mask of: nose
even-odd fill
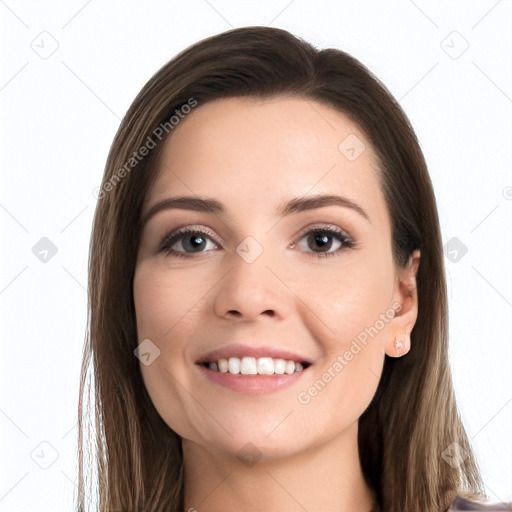
[[[220,282],[216,288],[217,292],[215,299],[215,311],[218,317],[240,321],[254,321],[261,317],[283,319],[289,316],[292,306],[292,294],[280,278],[275,263],[270,267],[266,257],[266,250],[254,261],[246,260],[234,251],[231,267],[226,276]]]

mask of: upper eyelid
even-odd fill
[[[167,232],[162,238],[166,238],[173,234],[177,235],[183,232],[204,232],[209,235],[212,234],[212,237],[216,237],[223,240],[223,236],[217,235],[215,230],[206,225],[200,224],[185,224]],[[340,230],[348,236],[351,236],[348,230],[331,222],[316,222],[308,225],[300,230],[298,236],[313,230],[331,230],[336,231]]]
[[[216,242],[218,242],[216,238],[220,238],[222,241],[222,237],[215,234],[215,230],[207,226],[201,225],[184,225],[186,226],[179,227],[169,232],[161,240],[165,240],[171,237],[175,236],[177,237],[183,234],[192,233],[202,233],[208,236]]]
[[[352,237],[348,230],[340,226],[338,226],[332,223],[312,223],[299,232],[301,234],[305,234],[311,231],[315,231],[316,230],[321,231],[323,230],[336,232],[336,233],[340,232],[344,234],[348,237],[352,238]]]
[[[176,238],[178,241],[182,235],[186,235],[188,233],[202,233],[209,237],[214,243],[222,245],[225,244],[221,236],[222,243],[217,240],[217,236],[212,234],[216,231],[207,226],[198,224],[193,224],[191,225],[185,225],[174,229],[162,238],[161,243],[162,244],[171,239]],[[345,229],[332,223],[327,223],[317,222],[304,227],[296,236],[295,234],[293,241],[298,241],[311,232],[318,231],[320,232],[325,230],[339,236],[344,236],[353,241],[355,240],[350,233]]]

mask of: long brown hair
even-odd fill
[[[143,384],[138,359],[133,355],[138,343],[132,287],[141,227],[140,216],[147,194],[156,177],[163,141],[173,133],[172,116],[215,99],[239,96],[266,98],[282,95],[314,100],[340,111],[356,123],[367,136],[380,160],[379,177],[391,219],[394,260],[398,267],[404,266],[414,248],[422,250],[417,280],[419,302],[417,321],[411,335],[411,350],[405,358],[387,358],[375,397],[359,421],[359,449],[363,472],[383,511],[407,511],[436,512],[447,509],[455,494],[483,495],[483,483],[456,405],[448,359],[448,331],[447,298],[440,227],[432,184],[415,133],[402,109],[381,82],[357,60],[337,48],[320,50],[283,30],[263,27],[247,27],[232,30],[195,43],[167,63],[147,82],[130,107],[117,132],[108,157],[94,219],[89,258],[89,285],[88,330],[85,343],[79,410],[79,481],[78,510],[87,510],[89,502],[102,511],[140,511],[183,510],[183,464],[180,437],[168,427],[156,411]],[[451,444],[469,456],[459,464],[448,464],[442,454]],[[143,146],[149,147],[149,138],[157,143],[141,158],[133,159]],[[93,477],[88,478],[87,465],[93,461]]]

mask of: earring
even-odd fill
[[[395,340],[395,349],[397,353],[396,357],[400,357],[406,354],[409,351],[405,351],[406,339],[406,335],[402,336],[404,337],[397,337]]]

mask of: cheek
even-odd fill
[[[195,320],[201,297],[207,292],[206,285],[203,285],[189,273],[171,272],[155,265],[146,267],[142,265],[137,268],[134,278],[133,291],[139,341],[145,338],[164,340],[174,337],[174,332],[178,327],[182,329]]]
[[[384,337],[388,329],[389,317],[383,324],[380,320],[383,314],[390,313],[394,279],[394,271],[391,257],[384,250],[377,256],[340,258],[340,263],[327,267],[318,266],[303,273],[303,277],[296,277],[302,273],[290,274],[284,278],[294,284],[293,288],[297,295],[309,309],[308,322],[311,330],[317,333],[317,338],[324,342],[325,349],[334,354],[345,348],[346,344],[377,323],[378,332]]]
[[[179,273],[166,272],[154,265],[150,268],[143,265],[137,267],[134,278],[133,289],[137,325],[138,343],[148,339],[157,347],[158,355],[148,365],[140,364],[143,381],[153,404],[160,415],[169,426],[182,437],[188,437],[195,429],[195,425],[200,424],[202,418],[196,416],[194,402],[184,390],[190,388],[190,376],[187,370],[190,363],[187,359],[187,341],[198,322],[198,311],[200,304],[200,299],[206,292],[188,277],[180,278]]]
[[[195,282],[180,276],[178,272],[167,272],[155,265],[149,266],[140,265],[136,270],[133,287],[137,326],[138,344],[147,339],[151,340],[150,347],[157,346],[153,349],[158,355],[150,365],[140,364],[147,390],[158,409],[162,401],[160,394],[162,390],[176,391],[179,382],[183,383],[187,376],[186,371],[187,365],[188,341],[191,337],[199,321],[198,317],[201,304],[200,299],[204,292]]]
[[[394,274],[392,260],[383,250],[377,258],[355,258],[328,272],[321,268],[310,274],[303,288],[298,287],[298,295],[304,298],[308,307],[303,309],[302,319],[319,344],[322,355],[318,370],[304,386],[298,400],[314,418],[326,410],[331,411],[332,424],[341,425],[356,421],[369,404],[375,394],[383,367],[386,341],[390,334],[390,323],[395,313],[392,307],[392,295]]]

